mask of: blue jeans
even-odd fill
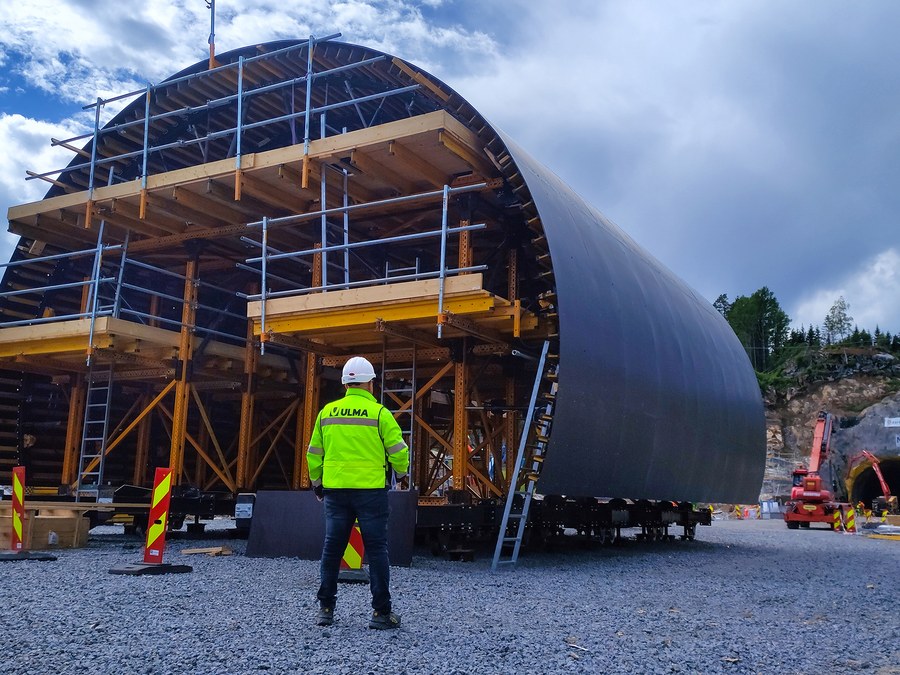
[[[320,606],[333,608],[336,602],[338,576],[342,557],[347,545],[354,522],[358,520],[368,562],[373,609],[381,613],[389,613],[391,609],[391,598],[389,588],[389,563],[387,543],[387,526],[389,510],[387,489],[326,489],[324,493],[325,537],[320,568],[320,587],[317,594]]]

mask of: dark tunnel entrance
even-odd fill
[[[872,466],[867,466],[854,481],[851,488],[851,503],[855,504],[861,501],[868,508],[874,500],[884,495],[877,476]],[[900,457],[896,458],[886,459],[879,458],[881,472],[892,495],[897,495],[900,490]]]

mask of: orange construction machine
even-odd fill
[[[886,481],[880,467],[880,460],[871,452],[867,450],[862,450],[861,454],[851,459],[851,465],[859,458],[864,457],[869,461],[881,487],[882,496],[874,499],[871,506],[873,510],[879,513],[886,511],[893,514],[900,512],[898,508],[898,497],[891,494],[891,490]]]
[[[830,444],[834,418],[830,413],[820,412],[817,417],[809,465],[808,469],[802,465],[793,471],[791,500],[785,504],[783,517],[788,528],[810,527],[810,523],[824,523],[835,528],[835,512],[840,512],[843,505],[835,500],[832,492],[823,487],[819,469],[828,461],[830,454]]]

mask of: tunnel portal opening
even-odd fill
[[[861,502],[868,507],[878,498],[883,496],[883,491],[875,471],[870,463],[857,477],[853,482],[850,490],[851,502],[855,504]],[[897,495],[900,485],[900,457],[891,459],[880,459],[880,470],[887,485],[893,495]]]

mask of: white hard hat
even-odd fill
[[[357,356],[349,359],[345,364],[343,368],[341,380],[342,384],[359,383],[366,383],[372,380],[376,377],[373,366],[367,359]]]

